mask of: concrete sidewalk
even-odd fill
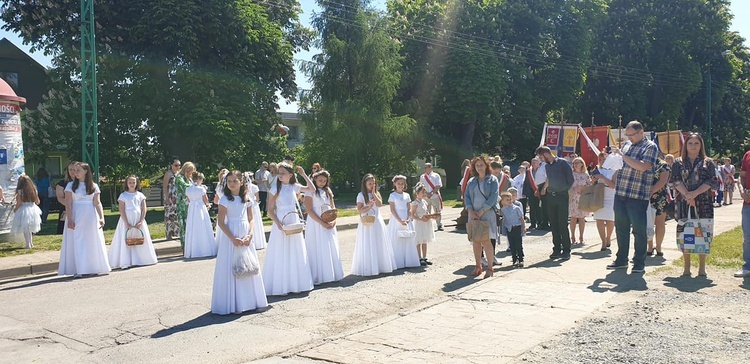
[[[526,257],[526,262],[538,262],[524,269],[496,268],[495,278],[482,280],[454,292],[449,296],[433,300],[407,312],[386,318],[337,337],[330,338],[261,362],[273,362],[394,363],[476,363],[485,362],[502,363],[520,361],[519,356],[534,347],[554,338],[558,334],[575,326],[577,321],[585,318],[605,304],[616,294],[631,291],[646,291],[649,287],[644,274],[630,274],[628,270],[607,271],[604,267],[613,260],[617,249],[614,243],[612,252],[600,252],[598,243],[574,250],[573,258],[566,262],[546,259],[547,251],[533,251]],[[647,271],[652,271],[658,266],[669,265],[681,256],[675,244],[675,222],[669,222],[663,246],[664,258],[647,258]],[[741,203],[716,209],[715,228],[716,236],[741,224]],[[591,238],[590,243],[595,241],[596,228],[587,230],[586,238]]]
[[[58,270],[60,251],[41,251],[36,253],[8,257],[0,258],[0,280],[18,277],[28,275],[36,275],[54,272]],[[156,252],[159,259],[178,256],[182,255],[182,250],[178,239],[173,240],[159,239],[153,241]],[[359,216],[340,217],[337,221],[337,230],[342,231],[356,229],[359,221]],[[445,226],[454,226],[456,222],[452,221],[459,216],[462,209],[460,208],[447,207],[443,212],[443,221]],[[389,205],[385,205],[380,208],[381,215],[385,218],[386,223],[388,222],[390,215]],[[272,226],[268,225],[263,227],[267,239]]]

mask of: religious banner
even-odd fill
[[[583,127],[583,132],[585,133],[596,148],[596,152],[590,148],[587,141],[583,138],[580,139],[580,146],[581,156],[585,161],[587,166],[595,166],[598,162],[598,154],[596,153],[603,151],[608,146],[615,142],[610,133],[610,126],[596,126],[594,127]]]
[[[544,140],[544,145],[548,146],[552,152],[553,155],[557,155],[558,151],[560,147],[562,126],[558,125],[547,125],[545,129],[546,133]]]
[[[575,153],[576,146],[578,138],[579,125],[564,125],[563,128],[563,132],[561,153],[558,154],[559,157],[566,157],[574,153]]]
[[[675,156],[679,156],[681,152],[682,144],[681,131],[677,130],[673,130],[675,131],[659,132],[656,133],[656,140],[660,149],[663,154],[671,154]]]

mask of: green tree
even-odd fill
[[[318,1],[323,10],[312,22],[320,35],[319,45],[324,53],[317,55],[304,68],[314,87],[303,99],[304,121],[306,126],[304,154],[328,167],[339,185],[356,188],[362,175],[369,172],[382,176],[414,170],[413,161],[415,154],[413,139],[415,123],[410,117],[393,115],[391,107],[400,79],[400,58],[398,52],[399,44],[386,33],[386,19],[380,14],[366,7],[366,3],[356,0],[338,2]]]
[[[246,0],[199,1],[195,0],[173,0],[160,1],[136,0],[125,2],[96,1],[96,7],[99,94],[100,152],[103,172],[128,162],[135,170],[139,165],[163,168],[168,155],[178,155],[185,160],[194,160],[207,169],[221,164],[229,167],[252,168],[264,158],[277,159],[283,148],[282,140],[268,136],[268,128],[279,119],[275,111],[279,94],[293,100],[296,95],[293,60],[294,51],[308,48],[313,33],[300,25],[298,18],[299,4],[292,0],[281,0],[271,3]],[[56,134],[52,141],[42,133],[31,136],[34,146],[53,148],[62,141],[75,151],[80,143],[80,135],[75,142],[75,131],[80,129],[80,116],[69,110],[80,93],[78,58],[80,2],[76,0],[43,0],[39,1],[5,0],[2,6],[4,28],[18,33],[36,49],[52,55],[56,82],[43,112],[28,118],[32,128],[56,129],[51,124],[60,125],[60,129],[71,130],[70,134]]]

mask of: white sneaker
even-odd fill
[[[738,271],[735,273],[734,272],[734,277],[742,278],[745,277],[750,277],[750,270],[747,270],[743,269]]]
[[[485,268],[488,264],[488,262],[486,258],[484,256],[483,258],[482,256],[481,261],[482,266],[485,266]]]
[[[501,264],[496,256],[495,258],[494,256],[493,264],[495,265],[499,265]]]

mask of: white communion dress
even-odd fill
[[[78,188],[74,191],[72,187],[74,182],[69,182],[64,191],[72,193],[71,211],[66,211],[68,220],[63,236],[58,275],[80,275],[105,274],[111,272],[103,232],[99,225],[99,218],[93,201],[96,195],[100,194],[100,189],[95,183],[93,193],[87,195],[85,183],[79,183]],[[75,229],[67,228],[71,220],[75,223]]]
[[[241,238],[247,235],[251,228],[247,214],[248,202],[243,203],[238,196],[234,196],[232,201],[223,195],[218,203],[226,208],[225,223],[233,236],[229,237],[218,227],[217,234],[219,246],[215,267],[211,306],[211,312],[217,314],[224,315],[232,313],[239,313],[268,306],[263,280],[261,274],[239,278],[234,277],[232,267],[235,247],[231,239],[235,237]],[[252,243],[248,247],[257,260],[257,253]]]
[[[306,194],[306,198],[308,197],[312,199],[313,211],[309,211],[306,222],[305,241],[308,259],[314,284],[319,284],[341,280],[344,276],[343,266],[340,256],[339,241],[336,227],[329,229],[314,220],[310,215],[314,213],[319,216],[330,208],[331,202],[329,197],[325,191],[319,189],[315,192]]]
[[[217,255],[217,242],[213,230],[209,214],[203,198],[207,194],[203,186],[193,185],[186,189],[186,195],[189,199],[188,212],[186,223],[184,254],[184,258],[197,258],[213,256]]]
[[[127,268],[133,266],[153,265],[157,263],[157,258],[148,226],[145,220],[139,228],[135,228],[141,219],[143,202],[146,200],[146,196],[140,192],[123,192],[117,199],[123,203],[125,207],[124,211],[128,222],[133,228],[128,231],[125,221],[121,218],[118,222],[110,247],[108,256],[110,264],[112,268]],[[143,244],[127,246],[126,241],[127,236],[134,237],[138,237],[142,236],[144,240]]]

